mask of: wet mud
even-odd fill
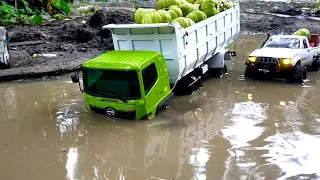
[[[8,26],[9,36],[9,40],[11,44],[23,41],[35,41],[42,40],[42,44],[33,45],[15,46],[11,46],[10,51],[12,69],[0,70],[0,81],[9,81],[19,79],[44,77],[53,75],[57,75],[76,70],[81,63],[109,50],[113,50],[113,45],[110,31],[101,29],[103,25],[113,23],[117,24],[121,23],[125,24],[134,23],[133,18],[134,8],[106,8],[99,10],[96,14],[86,17],[81,17],[68,21],[54,21],[41,26]],[[281,33],[291,33],[300,28],[308,28],[312,33],[316,33],[320,32],[320,26],[318,21],[306,19],[306,16],[280,17],[265,13],[271,12],[275,9],[282,9],[278,7],[291,7],[297,10],[305,5],[298,4],[298,5],[275,3],[269,3],[263,4],[255,1],[253,2],[240,2],[241,10],[241,33],[268,33],[272,34]],[[55,54],[55,57],[44,57],[40,54]],[[282,8],[284,14],[288,9]],[[33,57],[35,53],[40,55]]]

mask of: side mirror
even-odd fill
[[[79,83],[79,78],[78,74],[72,74],[71,77],[72,82],[75,83]]]

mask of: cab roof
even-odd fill
[[[155,57],[159,55],[160,53],[154,51],[142,50],[113,50],[102,54],[88,61],[83,64],[83,67],[89,68],[108,69],[126,69],[139,70],[147,64]]]

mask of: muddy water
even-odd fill
[[[192,95],[181,97],[174,97],[170,102],[171,107],[151,121],[131,121],[109,118],[105,116],[87,112],[84,105],[82,96],[76,85],[71,83],[68,76],[44,82],[22,83],[18,82],[0,85],[0,172],[2,180],[13,179],[53,180],[60,179],[108,179],[112,180],[173,179],[185,180],[187,179],[208,180],[225,179],[304,179],[319,179],[320,143],[320,105],[319,72],[308,72],[309,81],[302,85],[291,85],[281,81],[262,81],[258,82],[243,78],[244,65],[242,60],[246,58],[248,52],[259,46],[264,37],[257,36],[242,36],[230,47],[237,50],[238,56],[228,64],[229,74],[220,79],[212,79],[205,82],[204,87]]]

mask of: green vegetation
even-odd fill
[[[0,0],[0,25],[18,24],[22,24],[41,25],[45,18],[49,18],[52,17],[56,19],[61,19],[65,18],[72,9],[73,5],[68,4],[65,0],[35,0],[31,1],[23,0]],[[86,12],[81,15],[87,15],[90,14]]]

